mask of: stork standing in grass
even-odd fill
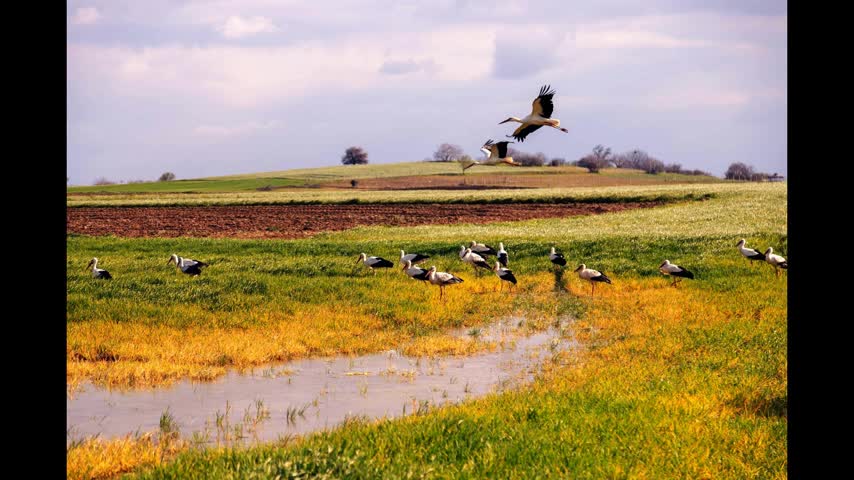
[[[428,272],[428,280],[431,284],[440,286],[440,300],[444,295],[444,287],[448,285],[463,283],[462,279],[452,274],[445,272],[437,272],[436,266],[434,264]]]
[[[480,150],[488,157],[482,161],[473,160],[463,167],[463,171],[477,165],[488,165],[492,166],[503,163],[513,166],[522,166],[522,165],[514,161],[511,156],[507,156],[509,143],[516,143],[514,142],[504,141],[495,143],[489,138]]]
[[[193,276],[197,276],[201,275],[203,266],[204,267],[210,266],[206,263],[191,259],[181,257],[176,254],[172,254],[167,262],[167,265],[174,262],[177,268],[184,273]]]
[[[742,238],[736,245],[743,256],[751,261],[765,261],[765,255],[757,250],[751,248],[747,248],[745,239]]]
[[[787,270],[788,266],[787,261],[784,257],[773,253],[773,248],[769,246],[764,255],[767,263],[768,263],[774,267],[776,276],[779,277],[780,273],[780,269]]]
[[[500,286],[503,290],[503,281],[509,282],[512,284],[510,288],[512,289],[512,285],[517,285],[517,280],[510,269],[505,268],[501,266],[499,261],[496,261],[493,270],[500,279]]]
[[[404,263],[402,270],[406,273],[407,276],[416,280],[427,281],[428,279],[429,270],[418,267],[412,266],[412,261],[407,259]]]
[[[385,259],[381,257],[373,256],[367,256],[366,253],[361,253],[359,257],[355,263],[359,263],[360,261],[372,271],[375,276],[376,272],[374,269],[379,268],[391,268],[394,266],[392,262]]]
[[[611,284],[611,280],[605,275],[597,270],[589,269],[582,262],[574,271],[578,273],[578,275],[581,279],[589,281],[591,284],[591,296],[593,296],[595,292],[595,285],[597,282]]]
[[[95,258],[91,259],[87,266],[87,270],[91,270],[91,274],[93,278],[98,279],[111,279],[113,278],[107,270],[99,268],[97,266],[99,260],[96,256]]]
[[[558,266],[565,266],[567,262],[566,261],[562,253],[556,252],[555,247],[551,247],[549,258],[552,263]]]
[[[670,261],[665,259],[659,267],[659,271],[663,274],[672,276],[674,279],[670,286],[675,286],[685,278],[694,279],[694,274],[686,269],[677,265],[670,263]]]
[[[400,262],[402,266],[406,261],[410,261],[413,264],[417,264],[422,262],[431,257],[428,255],[419,254],[415,253],[405,254],[404,250],[400,250]]]
[[[560,120],[551,118],[554,109],[553,98],[555,91],[550,89],[550,85],[546,85],[541,88],[539,95],[532,103],[532,113],[523,118],[511,117],[499,123],[516,122],[522,124],[507,138],[513,138],[520,142],[524,142],[525,138],[531,133],[544,126],[555,128],[564,132],[568,132],[567,129],[560,127]]]
[[[477,243],[476,241],[472,240],[469,247],[473,253],[483,256],[496,255],[497,253],[494,247],[481,243]]]
[[[462,244],[460,254],[460,258],[466,263],[470,264],[477,274],[477,267],[483,268],[491,271],[492,269],[482,256],[472,252],[471,248],[467,248]]]
[[[509,260],[508,254],[504,248],[503,242],[499,242],[499,248],[497,256],[498,261],[503,265],[501,266],[507,267]]]

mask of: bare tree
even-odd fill
[[[591,153],[576,162],[576,165],[582,167],[587,168],[589,173],[598,173],[602,168],[606,168],[611,162],[611,149],[603,146],[600,144],[594,147]]]
[[[725,173],[725,178],[735,180],[751,180],[755,173],[753,167],[745,164],[741,162],[737,162],[730,165]]]
[[[343,165],[353,165],[368,164],[368,154],[360,147],[356,147],[354,146],[347,149],[344,155],[341,160]]]
[[[174,173],[170,172],[165,172],[159,177],[158,181],[161,182],[165,182],[175,180],[176,177]]]
[[[450,162],[459,160],[464,154],[463,149],[457,145],[446,143],[442,143],[434,153],[433,156],[434,161],[441,162]]]

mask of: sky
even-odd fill
[[[787,5],[785,1],[715,0],[576,1],[472,0],[311,0],[189,0],[105,1],[84,0],[67,3],[67,169],[71,185],[88,185],[101,176],[114,181],[153,180],[166,170],[185,178],[338,165],[346,147],[364,147],[372,164],[428,159],[441,143],[457,144],[476,159],[485,139],[504,140],[519,124],[497,124],[510,116],[525,117],[542,84],[556,89],[554,115],[569,132],[542,128],[514,149],[577,161],[599,143],[616,153],[640,149],[661,160],[721,176],[731,162],[744,162],[763,172],[787,174]]]

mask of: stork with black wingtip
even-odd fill
[[[367,256],[366,253],[361,253],[359,257],[356,262],[357,264],[361,262],[370,269],[375,276],[376,272],[375,269],[380,268],[391,268],[395,265],[391,262],[381,257],[373,256]]]
[[[98,261],[99,261],[97,257],[93,257],[90,261],[87,266],[87,270],[91,270],[91,274],[93,278],[98,279],[113,279],[112,275],[106,270],[97,267]]]
[[[753,263],[753,261],[765,261],[765,254],[755,249],[746,247],[746,240],[742,238],[736,245],[742,255]]]
[[[492,271],[492,267],[486,262],[484,258],[476,253],[472,252],[471,248],[468,248],[461,244],[460,256],[461,260],[466,263],[471,264],[476,274],[478,273],[477,267]]]
[[[671,261],[665,259],[659,267],[659,270],[662,274],[674,277],[674,281],[670,285],[675,287],[679,283],[685,278],[694,279],[694,274],[686,269],[670,262]]]
[[[412,260],[407,259],[404,264],[402,269],[406,275],[413,279],[423,281],[427,281],[428,279],[429,270],[418,267],[412,265]]]
[[[587,268],[585,264],[581,263],[574,271],[578,273],[578,275],[581,279],[589,281],[591,284],[591,296],[595,295],[595,283],[603,283],[612,284],[611,279],[604,274],[596,270]]]
[[[513,138],[520,142],[524,142],[525,138],[530,134],[543,126],[548,126],[568,133],[568,129],[560,127],[560,120],[551,118],[554,109],[553,98],[555,91],[550,89],[550,85],[546,85],[541,88],[539,95],[532,103],[532,113],[523,118],[511,117],[499,123],[516,122],[521,124],[511,135],[507,135],[508,138]]]
[[[496,261],[493,270],[496,274],[500,280],[500,288],[503,289],[503,282],[508,282],[511,284],[510,289],[517,284],[517,280],[513,274],[512,270],[505,268],[501,266],[499,261]]]
[[[787,270],[788,266],[787,261],[784,257],[773,253],[773,248],[769,246],[764,255],[767,263],[769,263],[775,270],[775,274],[778,278],[780,275],[780,269]]]
[[[499,242],[499,248],[497,256],[498,261],[503,265],[501,266],[507,267],[509,262],[509,257],[507,252],[504,248],[503,242]]]
[[[177,268],[183,273],[194,277],[201,275],[203,268],[209,266],[207,263],[196,260],[181,257],[176,254],[172,254],[167,262],[168,265],[174,262]]]
[[[430,258],[430,256],[422,254],[414,253],[406,254],[404,250],[400,250],[400,262],[402,266],[406,261],[410,261],[414,265],[422,262],[425,260]]]
[[[556,248],[553,246],[551,249],[549,256],[549,260],[555,265],[561,267],[566,265],[566,261],[562,253],[556,251]]]
[[[440,287],[440,299],[444,298],[444,286],[463,283],[462,279],[452,274],[445,272],[437,272],[436,266],[434,264],[428,272],[428,281],[432,284]]]

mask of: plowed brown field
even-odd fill
[[[383,225],[388,226],[465,223],[484,223],[605,213],[637,208],[658,206],[663,202],[628,202],[602,204],[588,203],[566,204],[402,204],[226,206],[184,207],[145,207],[67,208],[67,233],[94,235],[112,235],[130,237],[210,237],[255,238],[302,238],[321,232],[343,230],[359,226]]]

